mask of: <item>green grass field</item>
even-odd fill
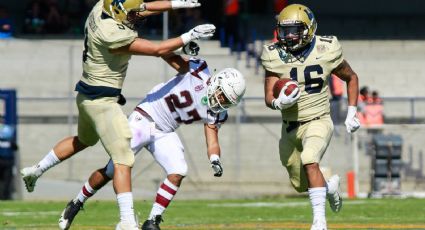
[[[309,229],[312,218],[311,211],[307,198],[293,198],[287,199],[230,200],[212,201],[174,201],[170,206],[164,216],[164,221],[161,225],[163,229],[190,229],[194,230],[211,229]],[[337,214],[332,213],[328,206],[327,215],[329,229],[425,229],[425,199],[359,199],[355,200],[344,200],[343,210]],[[0,229],[8,230],[17,229],[58,229],[57,222],[60,214],[67,202],[49,202],[30,202],[9,201],[0,203]],[[114,229],[114,225],[118,222],[118,211],[115,201],[99,201],[91,200],[85,204],[85,210],[80,212],[70,229]],[[142,223],[150,211],[151,201],[136,201],[135,206]]]

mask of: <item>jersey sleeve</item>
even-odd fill
[[[269,47],[273,46],[271,45],[273,44],[268,44],[263,46],[263,50],[261,56],[261,62],[265,70],[271,71],[272,67],[272,62]]]
[[[121,24],[116,23],[114,22],[115,23],[110,23],[109,28],[104,30],[103,33],[103,39],[104,45],[110,49],[114,49],[128,45],[132,43],[137,37],[137,32],[136,32]]]
[[[327,57],[328,61],[328,65],[329,64],[331,69],[335,69],[336,67],[342,63],[343,59],[343,53],[342,48],[337,38],[335,37],[333,37],[329,52]]]

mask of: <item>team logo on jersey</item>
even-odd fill
[[[325,53],[328,49],[328,47],[326,45],[322,44],[320,46],[319,44],[316,48],[318,53]]]
[[[195,91],[197,92],[202,90],[203,88],[204,90],[204,86],[202,84],[200,85],[195,86]]]
[[[201,104],[206,105],[208,104],[208,98],[209,97],[205,96],[201,98]]]

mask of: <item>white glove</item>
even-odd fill
[[[210,156],[210,158],[211,166],[214,172],[214,176],[217,177],[221,177],[223,173],[223,168],[221,164],[219,156],[215,154],[214,154]]]
[[[201,6],[201,4],[197,2],[199,1],[197,0],[172,0],[171,3],[172,9],[189,8],[193,8]]]
[[[301,94],[299,87],[298,87],[288,96],[284,93],[288,86],[292,84],[296,84],[298,86],[298,84],[297,83],[292,81],[293,82],[288,82],[281,90],[279,95],[278,98],[274,99],[273,98],[272,105],[273,107],[280,110],[289,108],[295,104],[299,98]]]
[[[192,29],[188,32],[181,35],[181,39],[182,39],[184,44],[188,44],[191,41],[201,39],[206,39],[210,38],[214,35],[216,28],[213,24],[201,24],[203,25],[199,25]]]
[[[355,106],[348,106],[347,116],[345,121],[346,129],[348,133],[352,133],[356,131],[356,130],[360,128],[360,122],[358,118],[356,117],[357,107]]]

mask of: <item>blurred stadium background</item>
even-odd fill
[[[359,76],[361,85],[378,91],[384,102],[385,121],[383,125],[364,127],[353,136],[347,135],[342,123],[345,117],[345,104],[337,113],[335,134],[321,164],[326,174],[337,173],[341,175],[344,194],[348,195],[346,174],[355,173],[354,190],[356,196],[378,195],[403,195],[422,196],[425,191],[424,153],[425,119],[425,92],[422,88],[425,83],[425,70],[421,68],[425,60],[425,30],[421,29],[425,19],[425,2],[420,0],[404,2],[394,0],[356,1],[329,1],[281,1],[285,3],[303,3],[312,9],[318,21],[318,35],[337,35],[343,46],[345,57]],[[65,30],[50,32],[32,32],[25,29],[28,7],[33,0],[0,2],[8,10],[14,26],[13,37],[0,40],[0,89],[15,89],[17,93],[17,142],[19,149],[16,154],[14,199],[35,200],[55,199],[66,200],[75,195],[92,170],[104,166],[108,157],[99,145],[84,151],[47,172],[39,181],[34,193],[29,194],[24,190],[17,172],[19,167],[32,165],[42,158],[60,138],[76,133],[76,114],[73,89],[81,74],[81,53],[83,45],[80,27],[92,1],[57,0],[58,11],[74,19]],[[200,42],[201,50],[200,56],[208,61],[210,68],[218,70],[230,66],[240,69],[248,81],[246,96],[240,107],[231,110],[229,122],[222,127],[220,134],[223,155],[224,173],[223,178],[214,178],[207,159],[203,131],[200,126],[182,127],[178,130],[186,149],[186,157],[189,164],[189,174],[176,199],[252,198],[262,196],[294,195],[294,191],[290,186],[285,169],[281,167],[278,154],[278,142],[280,135],[280,113],[265,108],[263,100],[263,72],[258,59],[263,44],[270,42],[275,22],[275,1],[240,0],[238,38],[229,38],[225,32],[226,24],[222,0],[209,1],[203,0],[199,20],[214,23],[219,28],[216,39]],[[164,65],[161,59],[152,57],[132,57],[123,91],[128,100],[123,109],[128,113],[151,87],[173,75],[173,71]],[[147,152],[143,151],[136,160],[133,185],[137,199],[151,199],[164,175],[160,167],[155,164]],[[146,28],[140,32],[146,38],[159,40],[166,36],[178,35],[192,19],[184,19],[187,11],[149,19]],[[114,199],[113,188],[109,187],[96,195],[96,199]],[[377,146],[375,137],[378,133],[393,137],[393,141]],[[389,152],[379,166],[375,159],[377,147]],[[6,106],[4,102],[0,106],[1,118],[5,121]],[[380,178],[375,177],[377,170],[384,171]],[[398,156],[394,160],[389,161],[391,155]],[[388,168],[395,172],[386,174]],[[81,9],[74,12],[73,6]]]

